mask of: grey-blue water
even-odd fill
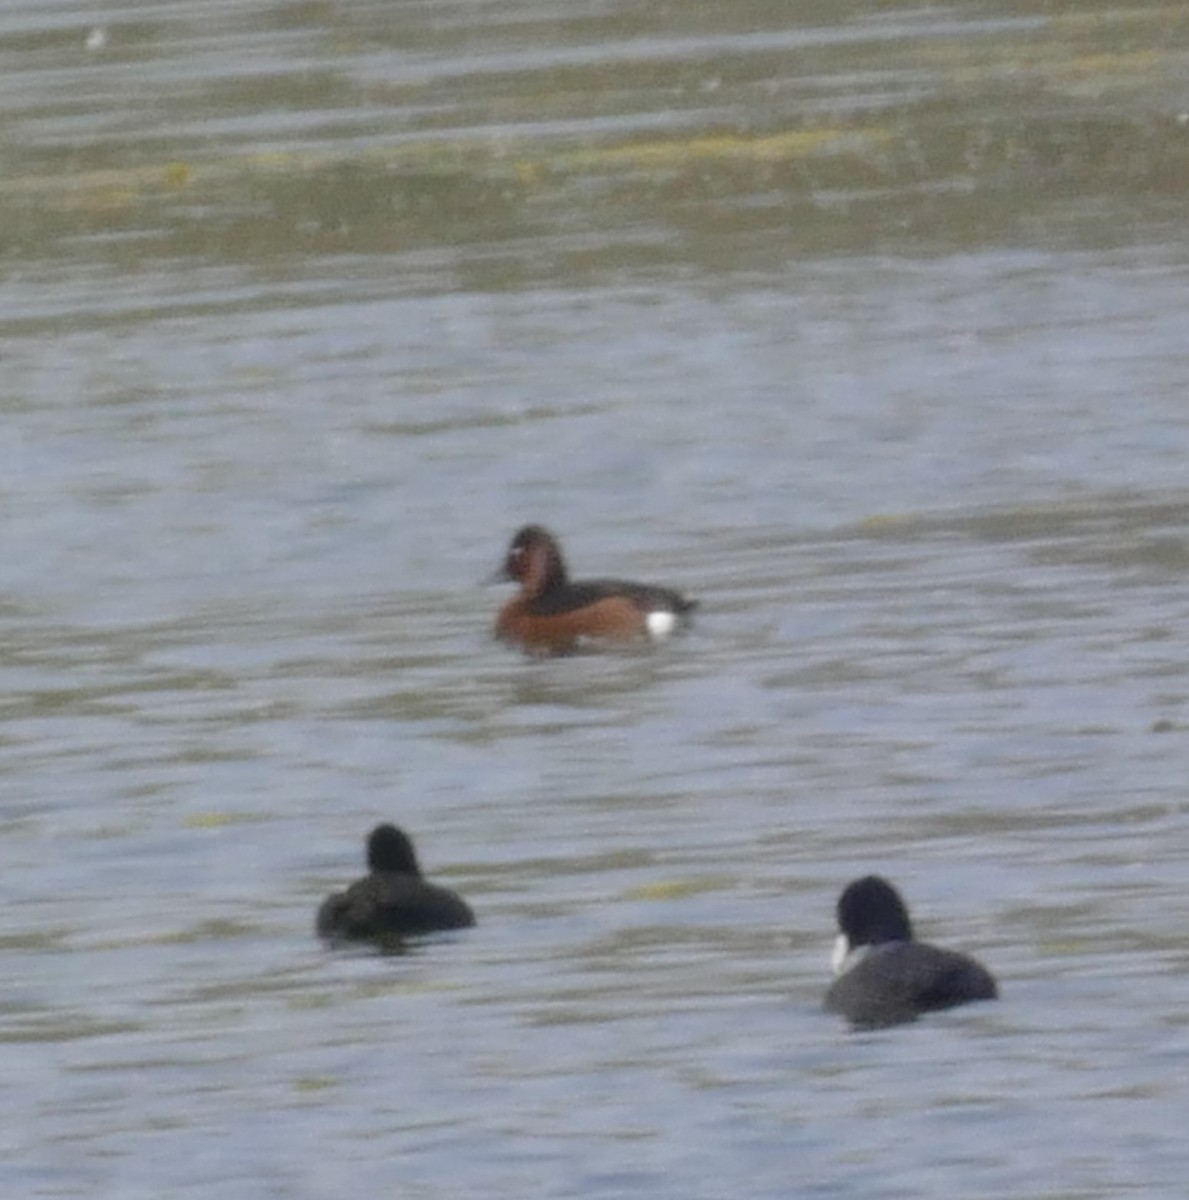
[[[1189,1055],[1186,733],[1189,728],[1189,278],[1176,78],[1189,36],[1180,8],[810,6],[584,6],[207,4],[9,5],[0,16],[0,145],[11,165],[0,187],[0,1196],[226,1200],[383,1194],[448,1200],[1170,1196],[1183,1194]],[[505,591],[478,586],[528,519],[554,527],[577,574],[633,576],[682,588],[702,601],[691,635],[659,649],[532,662],[491,640]],[[837,891],[870,869],[901,885],[923,936],[977,954],[999,977],[1002,999],[876,1034],[850,1034],[822,1010]],[[428,873],[467,896],[480,925],[392,957],[325,950],[312,935],[318,901],[362,872],[363,838],[379,819],[408,828]]]

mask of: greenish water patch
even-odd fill
[[[507,245],[582,229],[652,230],[639,253],[660,263],[687,252],[705,226],[734,228],[741,239],[761,234],[795,254],[874,249],[894,238],[940,247],[1055,236],[1106,242],[1129,235],[1117,224],[1120,202],[1142,202],[1133,219],[1169,224],[1184,216],[1189,183],[1189,116],[1177,103],[1189,66],[1189,18],[1181,6],[1053,11],[1029,5],[1003,20],[913,24],[851,27],[835,41],[808,25],[803,46],[790,37],[794,23],[738,38],[726,29],[685,56],[658,49],[655,61],[622,58],[618,42],[584,45],[580,24],[570,30],[586,62],[550,68],[573,50],[544,44],[503,71],[461,73],[462,91],[361,81],[349,71],[286,72],[191,94],[179,117],[194,119],[206,105],[246,128],[281,109],[349,114],[363,104],[373,114],[364,138],[330,126],[264,149],[242,137],[112,142],[101,166],[61,149],[28,146],[0,186],[0,248],[10,258],[77,258],[123,265],[166,256],[217,262],[300,254],[393,253],[467,244]],[[385,124],[404,132],[383,137]]]

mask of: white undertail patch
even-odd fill
[[[668,610],[654,610],[647,613],[645,621],[649,636],[655,639],[662,639],[671,635],[677,627],[677,619],[676,614]]]

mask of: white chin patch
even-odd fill
[[[676,615],[672,611],[662,610],[655,610],[648,613],[645,621],[649,636],[655,639],[662,639],[671,635],[675,630],[677,623]]]
[[[849,941],[845,934],[839,933],[834,942],[831,957],[831,966],[835,976],[840,976],[845,972],[850,964],[846,961],[850,958],[851,949]]]

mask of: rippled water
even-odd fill
[[[1189,1068],[1185,762],[1189,542],[1187,13],[1183,6],[802,4],[127,3],[103,13],[71,1],[0,9],[0,332],[5,371],[0,430],[0,1191],[4,1196],[323,1197],[375,1189],[412,1197],[1179,1197]],[[527,662],[488,636],[502,592],[477,586],[525,520],[552,524],[578,572],[643,577],[686,589],[703,604],[691,635],[658,651]],[[977,953],[1000,977],[1002,1000],[875,1035],[850,1035],[821,1010],[837,890],[870,869],[902,885],[923,935]],[[410,829],[429,873],[465,893],[481,924],[397,958],[326,951],[312,936],[317,902],[360,872],[363,836],[381,818]]]

